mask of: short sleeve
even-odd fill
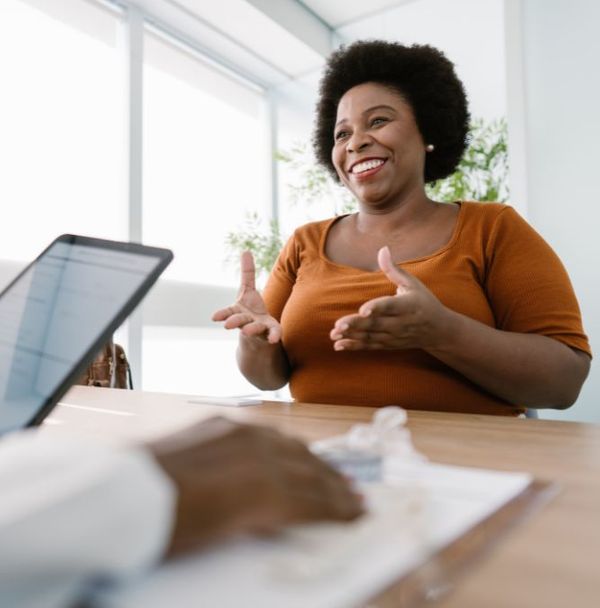
[[[537,333],[554,339],[592,355],[588,340],[583,330],[580,309],[568,275],[558,256],[537,232],[508,205],[496,217],[485,245],[486,268],[485,283],[486,292],[495,317],[497,327],[502,330],[523,333]]]
[[[281,251],[270,274],[263,294],[263,298],[270,314],[280,322],[282,312],[294,286],[299,265],[299,248],[295,233],[289,239],[284,247]]]

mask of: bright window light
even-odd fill
[[[148,30],[145,35],[143,185],[143,233],[145,242],[171,247],[175,253],[175,260],[164,274],[165,278],[216,285],[235,285],[240,281],[235,267],[225,263],[226,254],[225,235],[241,223],[246,212],[259,211],[263,217],[271,206],[267,196],[269,178],[266,133],[263,116],[264,102],[262,94],[222,73],[197,57]]]
[[[147,326],[144,330],[144,359],[143,390],[198,395],[227,396],[258,394],[261,392],[247,381],[238,370],[235,361],[235,352],[237,345],[237,337],[219,327],[211,328],[194,328]]]
[[[47,243],[61,233],[70,232],[118,239],[127,238],[127,229],[124,70],[124,56],[120,45],[122,24],[119,15],[99,5],[79,0],[64,0],[59,3],[31,0],[1,0],[0,7],[0,78],[3,93],[0,97],[0,197],[4,217],[0,225],[0,259],[26,261],[37,255]]]

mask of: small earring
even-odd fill
[[[435,148],[436,147],[432,144],[428,144],[426,147],[426,151],[429,152],[433,152]]]

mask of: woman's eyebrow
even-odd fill
[[[364,115],[376,110],[382,110],[382,109],[391,111],[396,112],[396,109],[391,106],[383,104],[379,104],[381,105],[372,106],[361,113]]]
[[[366,109],[362,112],[363,116],[377,110],[388,110],[396,113],[396,109],[390,106],[383,104],[373,106]],[[343,118],[335,123],[335,127],[348,121],[346,118]]]

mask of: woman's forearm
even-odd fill
[[[535,334],[514,333],[495,329],[455,312],[450,311],[444,338],[434,347],[425,349],[431,354],[465,376],[474,383],[495,395],[511,403],[536,408],[554,408],[565,409],[574,403],[589,370],[590,360],[585,353],[573,349],[551,338]]]
[[[285,351],[280,342],[271,344],[261,337],[247,337],[240,333],[240,338],[237,353],[238,366],[243,375],[260,390],[275,390],[282,387],[288,382],[290,374],[290,368]]]

